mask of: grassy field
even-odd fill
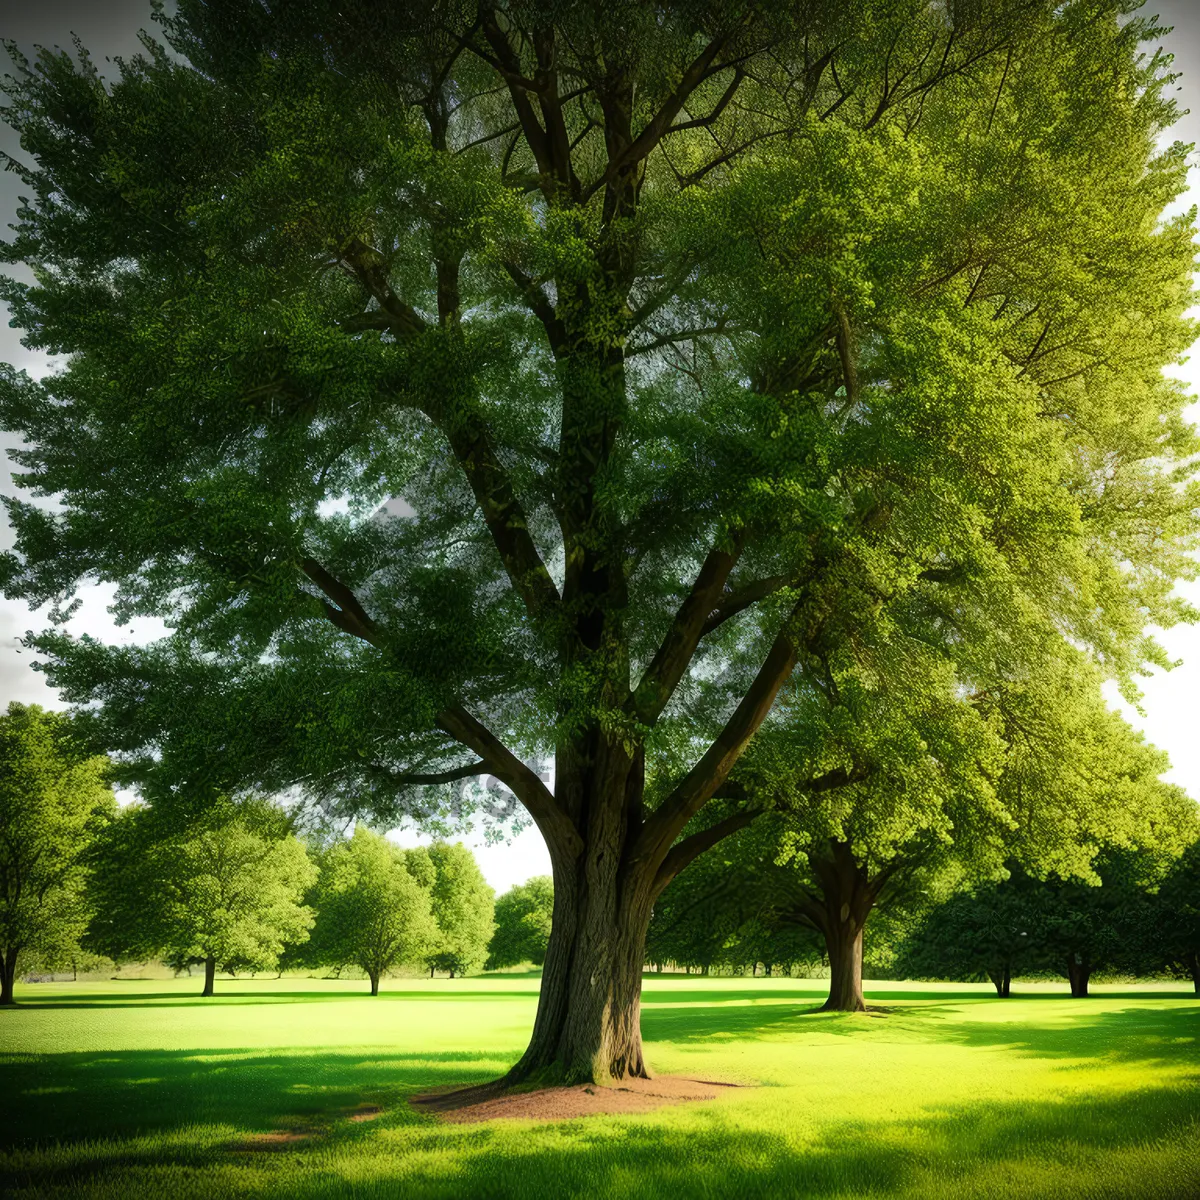
[[[1200,1197],[1200,1003],[1171,986],[1098,988],[1088,1001],[1064,999],[1062,986],[1032,985],[1000,1002],[983,987],[882,984],[867,989],[876,1015],[819,1015],[820,982],[789,980],[648,978],[642,1019],[651,1063],[659,1071],[754,1084],[709,1103],[681,1105],[646,1114],[554,1123],[503,1122],[455,1127],[409,1110],[405,1098],[430,1087],[496,1076],[520,1054],[533,1018],[537,978],[505,976],[459,980],[395,980],[373,1001],[361,982],[220,980],[215,1000],[200,1001],[197,980],[28,985],[18,990],[19,1009],[0,1012],[0,1195],[216,1199],[244,1195],[285,1198],[642,1196],[709,1197],[1114,1198]],[[249,1150],[254,1132],[307,1132],[307,1138]],[[363,1103],[385,1109],[369,1123],[347,1119]]]

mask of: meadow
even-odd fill
[[[504,975],[451,980],[392,979],[374,1000],[361,981],[221,979],[215,999],[201,1001],[195,979],[23,985],[18,1008],[0,1014],[0,1193],[7,1197],[172,1198],[246,1196],[288,1198],[621,1196],[891,1198],[1073,1197],[1171,1200],[1200,1195],[1200,1005],[1189,991],[1169,984],[1099,986],[1087,1000],[1070,1000],[1058,984],[1027,984],[1010,1000],[997,1000],[983,985],[868,984],[872,1014],[820,1014],[821,981],[647,977],[642,1018],[650,1062],[657,1071],[750,1085],[726,1090],[716,1101],[676,1105],[645,1114],[554,1122],[501,1121],[457,1126],[409,1108],[407,1098],[433,1087],[481,1080],[501,1073],[524,1048],[536,1001],[537,976]]]

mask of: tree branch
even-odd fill
[[[716,792],[770,711],[776,696],[796,665],[797,647],[788,626],[797,613],[795,609],[788,622],[778,635],[750,687],[721,732],[698,762],[648,819],[634,849],[633,859],[659,864],[687,823]]]
[[[564,856],[573,860],[582,852],[583,842],[573,822],[561,808],[554,796],[534,771],[523,763],[489,730],[476,718],[460,705],[453,705],[437,714],[437,723],[444,731],[481,756],[497,779],[510,788],[524,806],[542,833],[552,856]]]
[[[339,580],[312,558],[304,558],[300,564],[300,570],[333,602],[324,604],[327,617],[338,628],[374,646],[381,646],[380,632],[377,625],[367,613],[351,589]]]
[[[795,586],[800,580],[799,574],[793,571],[765,578],[745,585],[725,595],[718,604],[713,607],[705,622],[701,632],[701,637],[707,636],[727,620],[766,597],[789,586]]]
[[[652,893],[657,896],[679,873],[697,857],[729,836],[748,826],[763,813],[765,809],[752,809],[739,812],[675,844],[665,857],[655,877]]]
[[[667,704],[693,657],[702,634],[704,624],[741,552],[742,538],[735,534],[732,550],[714,547],[706,557],[687,596],[679,608],[652,662],[647,668],[629,702],[635,717],[645,725],[653,724]]]
[[[492,772],[489,763],[482,759],[474,763],[440,772],[424,773],[400,773],[378,766],[375,769],[386,773],[393,782],[408,785],[433,785],[451,782]]]

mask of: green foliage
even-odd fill
[[[312,912],[300,902],[318,875],[301,842],[292,833],[286,815],[273,804],[252,798],[240,801],[216,800],[183,826],[151,808],[130,805],[102,832],[94,851],[90,891],[96,914],[88,939],[92,947],[116,959],[158,954],[175,963],[213,959],[218,967],[264,969],[275,965],[286,944],[305,941],[312,923]]]
[[[528,962],[538,967],[544,962],[551,926],[553,907],[553,879],[549,876],[534,876],[522,884],[515,885],[496,899],[494,912],[495,928],[488,950],[487,969],[493,970]]]
[[[439,931],[431,913],[429,892],[406,868],[406,852],[360,824],[348,840],[335,843],[321,854],[320,875],[312,899],[316,912],[308,955],[318,963],[336,966],[354,963],[370,977],[374,995],[380,978],[396,965],[417,961],[439,942]]]
[[[71,698],[102,700],[102,734],[138,773],[271,788],[304,780],[327,799],[368,796],[383,815],[435,812],[439,796],[414,794],[398,769],[462,761],[435,719],[448,703],[468,701],[511,746],[543,751],[596,718],[633,728],[619,671],[649,662],[710,545],[742,544],[732,586],[777,577],[792,582],[709,638],[650,742],[649,775],[665,784],[721,726],[781,625],[807,631],[795,687],[805,716],[827,679],[869,681],[884,656],[931,671],[923,645],[987,637],[955,671],[971,689],[1044,653],[1046,632],[1065,633],[1123,678],[1160,656],[1142,630],[1186,616],[1170,587],[1191,572],[1194,496],[1182,467],[1194,449],[1181,390],[1160,372],[1190,344],[1190,219],[1158,220],[1184,186],[1184,151],[1154,146],[1173,116],[1164,61],[1138,55],[1148,24],[1124,21],[1121,3],[992,5],[936,55],[918,49],[948,33],[944,17],[920,4],[816,5],[802,17],[755,17],[728,34],[744,93],[703,125],[675,132],[641,164],[636,202],[585,185],[607,169],[586,94],[567,106],[578,187],[537,186],[536,148],[522,135],[503,152],[514,111],[483,53],[453,51],[445,85],[468,102],[448,129],[422,92],[425,64],[445,49],[428,30],[460,19],[450,4],[429,25],[350,6],[264,14],[186,3],[164,29],[175,50],[126,60],[113,83],[49,51],[14,79],[7,116],[38,166],[20,169],[30,195],[6,257],[35,266],[37,282],[4,286],[30,345],[73,355],[63,371],[39,383],[10,373],[0,403],[4,424],[26,436],[23,483],[63,496],[61,515],[9,501],[19,543],[1,572],[8,595],[57,602],[94,573],[117,584],[119,613],[167,616],[178,632],[151,650],[108,648],[51,633],[37,642]],[[590,81],[587,52],[619,24],[637,124],[649,121],[720,16],[689,6],[626,4],[620,21],[556,9],[565,54]],[[620,581],[570,603],[604,614],[616,651],[548,651],[576,611],[537,607],[551,570],[589,554],[624,564]],[[310,562],[356,591],[379,632],[363,642],[345,613],[331,624]],[[780,83],[790,53],[832,46],[811,90]],[[733,69],[708,77],[690,103],[712,109]],[[810,735],[818,758],[837,757],[837,736],[822,720]],[[706,167],[714,133],[743,152]],[[317,70],[307,48],[320,42],[340,67]],[[406,516],[365,519],[400,494]],[[898,54],[918,73],[890,92]],[[631,58],[629,28],[647,35]]]
[[[69,960],[80,953],[79,942],[90,916],[85,891],[87,873],[84,857],[99,827],[117,808],[108,783],[108,761],[87,755],[73,736],[73,723],[64,715],[13,702],[0,717],[0,961],[3,967],[3,1002],[11,1001],[11,983],[21,961],[47,964]]]
[[[455,975],[466,975],[480,970],[484,965],[495,928],[494,915],[494,892],[486,882],[471,851],[460,843],[437,842],[430,846],[406,851],[405,864],[412,877],[430,891],[434,918],[439,929],[434,951],[425,958],[431,970],[443,970]]]
[[[902,977],[921,979],[991,980],[1004,995],[1006,982],[1019,973],[1044,967],[1044,953],[1037,937],[1042,921],[1036,881],[1016,870],[1006,881],[983,883],[973,891],[958,892],[933,910],[913,929],[900,950],[897,968]]]
[[[1173,970],[1192,979],[1200,993],[1200,840],[1187,847],[1170,866],[1154,897],[1152,919],[1161,962]]]

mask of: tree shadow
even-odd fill
[[[1194,1134],[1200,1121],[1200,1090],[1187,1081],[1096,1097],[925,1105],[910,1116],[864,1120],[825,1114],[816,1128],[789,1128],[784,1107],[739,1112],[718,1101],[641,1116],[552,1124],[447,1125],[409,1108],[406,1098],[431,1086],[469,1082],[495,1072],[495,1065],[472,1053],[413,1055],[222,1053],[138,1051],[103,1056],[67,1054],[6,1061],[1,1140],[13,1148],[8,1182],[0,1173],[0,1191],[8,1194],[158,1196],[165,1168],[186,1169],[194,1184],[185,1194],[243,1194],[303,1200],[405,1196],[656,1196],[683,1189],[688,1195],[755,1197],[1093,1197],[1106,1200],[1200,1196],[1200,1158]],[[242,1130],[305,1130],[310,1133],[276,1154],[250,1153]],[[379,1120],[355,1125],[347,1114],[364,1101],[385,1109]]]

